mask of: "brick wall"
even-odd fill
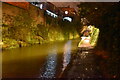
[[[16,6],[20,8],[27,9],[29,9],[29,2],[6,2],[6,3]]]
[[[8,15],[13,17],[18,15],[22,13],[28,13],[29,16],[35,21],[36,21],[37,24],[42,24],[40,23],[44,24],[45,22],[44,12],[38,8],[30,4],[29,4],[29,9],[28,7],[24,7],[27,6],[28,6],[28,3],[17,2],[19,4],[16,4],[16,2],[12,2],[12,4],[15,4],[13,5],[6,3],[3,2],[2,5],[2,15],[4,18],[4,15]],[[21,5],[25,5],[23,6]],[[16,5],[18,6],[15,6]]]

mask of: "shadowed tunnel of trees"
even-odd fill
[[[113,2],[105,3],[101,2],[103,3],[80,3],[82,4],[78,5],[79,9],[79,13],[81,18],[85,18],[89,21],[88,25],[90,24],[94,25],[100,29],[99,39],[98,40],[97,45],[95,49],[96,49],[96,54],[100,55],[100,56],[104,57],[105,60],[104,63],[107,64],[102,66],[107,68],[104,69],[110,69],[104,73],[108,73],[111,74],[107,76],[110,76],[111,75],[115,77],[120,77],[120,73],[119,70],[120,72],[119,66],[120,68],[119,60],[120,62],[120,22],[119,24],[120,18],[120,2],[116,3],[118,2],[112,3]]]
[[[95,49],[96,54],[102,56],[104,65],[102,65],[103,69],[104,71],[105,69],[105,73],[108,74],[110,74],[106,76],[120,77],[120,63],[119,65],[120,57],[120,16],[120,2],[116,3],[80,3],[80,5],[78,5],[79,9],[79,11],[78,11],[80,16],[79,19],[84,18],[85,18],[88,20],[88,24],[86,25],[94,25],[94,26],[99,28],[100,30],[99,38],[96,46]],[[9,45],[17,44],[17,46],[19,46],[18,43],[21,44],[25,44],[26,42],[26,45],[30,43],[31,44],[40,43],[42,44],[46,39],[46,42],[50,40],[51,39],[56,41],[57,40],[61,40],[61,37],[67,39],[69,39],[69,33],[71,33],[74,35],[78,33],[79,31],[80,26],[82,26],[80,22],[80,20],[78,20],[72,23],[68,22],[59,21],[50,17],[51,16],[46,16],[46,25],[41,25],[39,22],[38,24],[31,18],[31,14],[29,14],[32,10],[29,11],[24,13],[23,14],[23,10],[21,14],[15,17],[13,15],[13,17],[9,15],[3,14],[2,34],[3,42]],[[5,20],[6,19],[7,19],[10,18],[11,18],[11,24],[7,24]],[[43,15],[39,15],[36,17],[41,16]],[[38,9],[35,10],[38,11]],[[78,30],[77,32],[75,31]],[[7,15],[5,16],[3,15]],[[3,18],[5,17],[5,19]],[[7,16],[8,18],[6,18]],[[55,33],[56,31],[56,35]],[[59,33],[59,37],[58,35]],[[57,39],[56,37],[57,35]],[[15,19],[12,19],[13,18]],[[6,46],[5,47],[6,49]]]

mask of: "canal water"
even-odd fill
[[[43,78],[54,78],[59,77],[60,73],[61,75],[62,71],[64,71],[66,67],[69,63],[71,59],[71,54],[78,49],[77,47],[79,40],[80,39],[75,40],[70,40],[66,41],[52,42],[48,44],[36,45],[29,47],[25,47],[13,49],[7,50],[2,51],[2,77],[5,78]]]

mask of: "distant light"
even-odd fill
[[[81,36],[82,40],[85,40],[86,37],[82,36],[82,38]]]
[[[83,40],[87,43],[89,43],[90,40],[86,39],[88,40]]]
[[[40,4],[40,9],[43,9],[43,4]]]
[[[68,11],[65,11],[65,14],[68,14]]]
[[[89,29],[93,27],[91,26],[90,24],[88,27]]]
[[[46,10],[47,14],[55,18],[59,16],[57,15],[52,12],[48,10]]]
[[[63,20],[64,21],[65,20],[69,20],[67,21],[72,22],[72,18],[68,17],[64,17]]]
[[[97,10],[99,8],[96,7],[95,9]]]

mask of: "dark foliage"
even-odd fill
[[[94,25],[100,29],[100,32],[98,42],[96,49],[99,50],[103,50],[109,52],[109,59],[107,61],[108,65],[107,63],[107,68],[109,69],[109,73],[118,77],[120,77],[120,72],[118,71],[120,71],[118,67],[120,66],[119,64],[120,56],[120,2],[116,2],[114,3],[111,2],[107,3],[82,3],[79,5],[78,6],[79,8],[80,18],[84,18],[84,17],[90,22],[87,24],[91,24]]]

